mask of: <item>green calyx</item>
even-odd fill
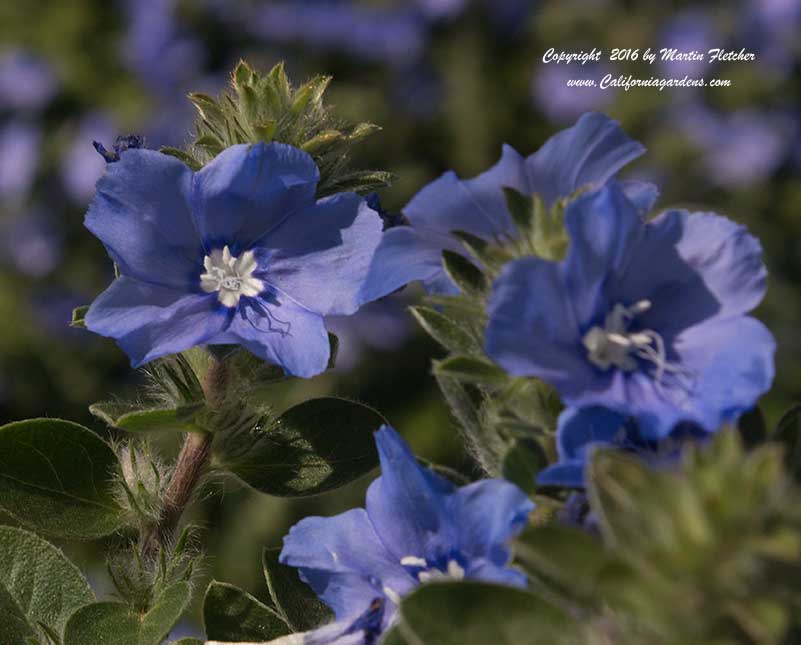
[[[321,177],[318,187],[318,198],[345,190],[363,193],[390,185],[391,173],[375,170],[355,170],[350,167],[350,152],[354,145],[379,130],[379,126],[369,123],[349,124],[336,117],[322,99],[331,77],[317,76],[295,88],[285,73],[283,63],[277,63],[267,75],[261,75],[242,60],[231,75],[231,88],[216,98],[200,93],[190,93],[189,98],[198,111],[193,141],[183,150],[164,146],[160,151],[178,158],[197,171],[226,148],[234,145],[278,142],[292,145],[310,154],[318,165]]]

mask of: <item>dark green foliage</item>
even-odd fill
[[[150,610],[145,613],[134,612],[126,603],[106,602],[88,604],[74,613],[67,623],[64,639],[64,645],[154,645],[160,645],[178,621],[188,605],[190,598],[190,586],[185,582],[176,584],[168,588],[158,597]]]
[[[771,437],[782,444],[784,449],[785,464],[791,474],[797,481],[801,481],[801,405],[794,406],[783,415],[778,424],[775,431]]]
[[[579,630],[569,615],[533,593],[513,588],[471,581],[467,582],[445,582],[422,586],[403,600],[400,609],[400,620],[384,642],[400,645],[485,645],[489,643],[500,645],[575,645]]]
[[[74,565],[56,548],[41,538],[24,530],[8,527],[0,527],[0,643],[25,643],[25,638],[36,638],[35,642],[48,643],[46,634],[51,634],[60,640],[69,616],[81,606],[93,602],[95,598],[86,580]]]
[[[314,591],[299,578],[299,571],[295,568],[284,565],[279,562],[280,549],[263,549],[263,567],[271,598],[277,610],[294,631],[306,631],[316,628],[333,620],[333,612],[318,599]]]
[[[213,581],[207,589],[203,605],[203,617],[207,639],[238,642],[243,641],[268,641],[292,632],[285,621],[274,611],[246,592],[231,585]]]
[[[386,421],[378,412],[364,405],[338,398],[327,397],[307,401],[291,408],[274,420],[263,420],[220,442],[215,442],[214,466],[218,469],[229,471],[254,488],[270,495],[291,497],[314,495],[335,489],[367,473],[379,464],[372,434]]]
[[[0,507],[25,526],[52,536],[75,539],[90,539],[109,534],[120,526],[122,512],[115,493],[114,479],[119,471],[119,463],[112,449],[91,431],[75,423],[53,419],[36,419],[9,424],[0,428]]]
[[[216,99],[204,94],[192,93],[188,97],[198,111],[194,140],[186,151],[167,147],[161,151],[178,158],[194,169],[199,169],[227,147],[241,143],[278,142],[289,144],[310,153],[320,169],[321,180],[318,186],[318,196],[323,197],[337,192],[352,191],[363,193],[389,185],[391,178],[390,173],[374,170],[354,170],[349,167],[350,150],[357,143],[379,130],[378,126],[369,123],[349,124],[337,118],[323,102],[323,95],[332,78],[318,75],[301,86],[295,88],[287,77],[282,63],[277,64],[267,75],[260,75],[242,60],[232,74],[231,88]]]

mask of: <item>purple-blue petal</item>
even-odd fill
[[[447,497],[456,489],[451,483],[420,465],[404,440],[390,426],[382,426],[375,435],[381,466],[381,476],[372,483],[367,491],[366,508],[370,519],[378,535],[389,551],[398,561],[407,556],[430,558],[446,555],[455,539],[448,513]]]
[[[599,377],[586,358],[581,343],[581,330],[568,292],[565,287],[560,268],[557,264],[536,258],[523,258],[507,264],[494,284],[488,307],[489,320],[485,338],[485,348],[488,356],[513,376],[538,376],[561,390],[580,391]]]
[[[581,117],[575,125],[554,135],[535,153],[526,160],[527,173],[529,180],[529,192],[539,194],[548,205],[561,198],[569,196],[578,189],[586,185],[598,186],[610,179],[619,169],[645,152],[645,148],[639,143],[629,138],[617,122],[599,113],[587,113]]]
[[[195,175],[192,188],[192,204],[206,249],[221,248],[227,243],[235,255],[253,246],[259,239],[278,226],[295,212],[313,203],[319,175],[317,166],[308,154],[295,147],[278,143],[260,143],[255,145],[241,144],[227,148]]]
[[[283,223],[256,243],[264,265],[265,279],[311,311],[324,315],[352,315],[365,301],[363,288],[371,261],[382,236],[382,220],[356,193],[340,193],[308,206],[286,218]]]
[[[123,276],[116,280],[91,305],[86,315],[86,325],[89,330],[104,336],[115,338],[120,346],[129,355],[134,368],[165,355],[177,353],[206,342],[221,331],[227,323],[228,315],[211,294],[186,294],[179,290],[143,282]]]
[[[580,460],[571,460],[563,462],[558,462],[551,465],[539,472],[536,478],[536,482],[538,486],[549,486],[569,488],[582,488],[584,485],[584,479],[585,463]]]
[[[271,363],[281,366],[287,374],[307,378],[320,374],[327,368],[330,355],[330,345],[323,318],[319,314],[310,311],[282,292],[277,292],[273,295],[266,293],[254,298],[242,298],[230,324],[223,333],[208,340],[208,344],[240,344],[253,354]]]
[[[557,447],[560,460],[564,461],[577,458],[583,459],[588,445],[595,443],[605,443],[610,444],[621,438],[621,433],[625,432],[624,425],[626,421],[626,416],[607,408],[594,406],[586,408],[568,408],[561,413],[558,420],[557,435]]]
[[[85,226],[101,240],[122,274],[141,280],[167,286],[186,288],[197,283],[198,276],[202,271],[203,249],[188,202],[193,172],[178,159],[152,150],[129,150],[118,162],[108,165],[104,176],[98,181],[96,194],[86,215]]]
[[[534,504],[520,488],[506,481],[497,479],[487,479],[459,488],[450,499],[450,517],[455,526],[458,537],[459,550],[469,559],[485,558],[495,566],[500,567],[507,565],[511,557],[507,542],[518,534],[528,523],[528,517],[534,508]]]

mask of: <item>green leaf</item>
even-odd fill
[[[764,442],[767,437],[767,429],[763,414],[760,408],[757,406],[742,415],[739,419],[737,425],[745,446],[750,449]]]
[[[45,625],[60,637],[71,614],[80,607],[95,600],[94,595],[82,574],[57,548],[34,534],[24,530],[10,527],[0,527],[0,583],[23,610],[29,625]]]
[[[548,459],[541,445],[534,439],[523,438],[516,440],[504,457],[502,465],[502,473],[504,478],[513,483],[529,494],[533,494],[536,490],[536,475],[549,464]]]
[[[329,332],[328,335],[330,347],[329,361],[328,362],[327,369],[332,369],[336,366],[336,362],[339,350],[339,341],[338,337],[334,334]]]
[[[257,490],[271,495],[292,497],[314,495],[338,488],[370,472],[379,463],[372,433],[386,422],[380,414],[368,406],[338,398],[326,397],[307,401],[289,409],[267,426],[257,425],[250,434],[251,445],[243,456],[233,459],[224,454],[215,454],[215,466],[228,470]]]
[[[504,370],[488,360],[472,356],[456,355],[435,363],[435,372],[466,382],[490,385],[499,385],[505,383],[509,378]]]
[[[8,424],[0,429],[0,506],[22,524],[39,532],[63,538],[90,539],[106,535],[117,529],[121,520],[121,509],[115,497],[113,478],[119,466],[116,456],[109,446],[91,431],[75,423],[53,419],[35,419]]]
[[[443,264],[445,271],[458,287],[464,292],[468,294],[480,293],[484,291],[487,285],[486,279],[482,271],[474,264],[469,260],[460,254],[446,249],[442,254]]]
[[[102,402],[91,405],[89,409],[92,414],[106,423],[110,426],[130,432],[167,431],[175,431],[184,432],[192,430],[192,423],[197,413],[205,408],[202,401],[173,408],[148,408],[142,409],[136,404],[117,402]]]
[[[579,640],[576,626],[568,615],[530,592],[505,586],[471,581],[467,582],[441,582],[421,586],[402,601],[400,608],[400,621],[396,628],[403,640],[390,633],[389,642],[431,645],[519,645],[575,645]]]
[[[188,606],[190,598],[190,588],[187,582],[180,582],[169,587],[157,598],[152,608],[145,614],[136,613],[128,604],[113,602],[103,602],[86,605],[73,614],[66,625],[64,645],[160,645],[176,624]]]
[[[783,444],[784,450],[785,463],[788,470],[797,481],[801,481],[801,403],[789,409],[781,418],[772,436],[774,440]]]
[[[432,308],[421,306],[409,308],[417,321],[430,336],[448,350],[455,353],[469,353],[481,350],[479,345],[469,333],[464,330],[455,322],[446,316]]]
[[[334,617],[332,611],[320,601],[312,589],[300,579],[297,569],[281,564],[278,559],[280,552],[280,548],[263,550],[263,568],[272,600],[278,610],[295,631],[309,631],[332,621]]]
[[[40,639],[28,622],[24,613],[13,597],[1,583],[0,586],[0,644],[39,645]]]
[[[524,233],[532,228],[533,223],[534,205],[534,201],[531,196],[527,196],[510,187],[503,187],[504,195],[507,207],[518,230]]]
[[[203,165],[190,154],[177,148],[166,146],[162,146],[159,151],[163,154],[177,158],[183,162],[194,171],[199,171]]]
[[[70,326],[78,328],[85,328],[85,318],[86,314],[89,309],[89,305],[85,305],[74,308],[72,314],[72,319],[70,323]]]
[[[190,637],[186,637],[180,639],[176,641],[172,641],[170,645],[204,645],[204,641],[202,640]]]
[[[212,581],[207,589],[203,606],[203,617],[207,639],[238,642],[251,641],[268,641],[291,633],[290,627],[277,613],[243,590],[229,584]]]

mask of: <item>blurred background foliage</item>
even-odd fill
[[[281,59],[297,83],[316,74],[334,75],[327,99],[349,121],[372,121],[385,129],[357,148],[357,165],[391,170],[398,178],[381,196],[384,206],[397,213],[415,192],[448,168],[467,178],[494,164],[505,141],[527,155],[586,110],[600,110],[615,118],[649,149],[626,175],[656,182],[662,191],[659,207],[678,205],[724,213],[748,226],[762,241],[771,274],[768,297],[757,313],[779,339],[776,386],[763,403],[769,421],[801,396],[801,136],[801,0],[723,0],[716,2],[593,0],[275,0],[5,0],[0,3],[0,422],[45,415],[73,419],[106,433],[87,411],[88,403],[125,395],[143,381],[112,342],[68,326],[72,307],[90,302],[114,277],[100,242],[82,228],[82,218],[105,163],[92,147],[92,139],[110,145],[118,134],[143,133],[150,148],[187,143],[194,115],[187,91],[219,92],[240,57],[264,72]],[[408,289],[349,318],[330,321],[341,342],[338,367],[322,377],[282,387],[278,408],[316,395],[335,394],[361,400],[381,410],[423,456],[471,472],[430,372],[430,359],[441,351],[416,328],[405,308],[419,293]],[[208,528],[205,573],[265,595],[259,559],[263,545],[277,546],[287,527],[306,514],[332,514],[361,503],[365,481],[317,499],[292,503],[264,497],[223,480],[213,485],[225,495],[208,496],[193,519]],[[757,62],[728,64],[609,62],[612,47],[697,50],[720,47],[755,51]],[[600,78],[605,75],[731,78],[731,88],[606,90],[565,87],[567,78]],[[542,64],[542,54],[550,47],[566,51],[604,49],[603,62],[586,66]],[[73,552],[95,574],[98,586],[106,585],[92,545]]]

